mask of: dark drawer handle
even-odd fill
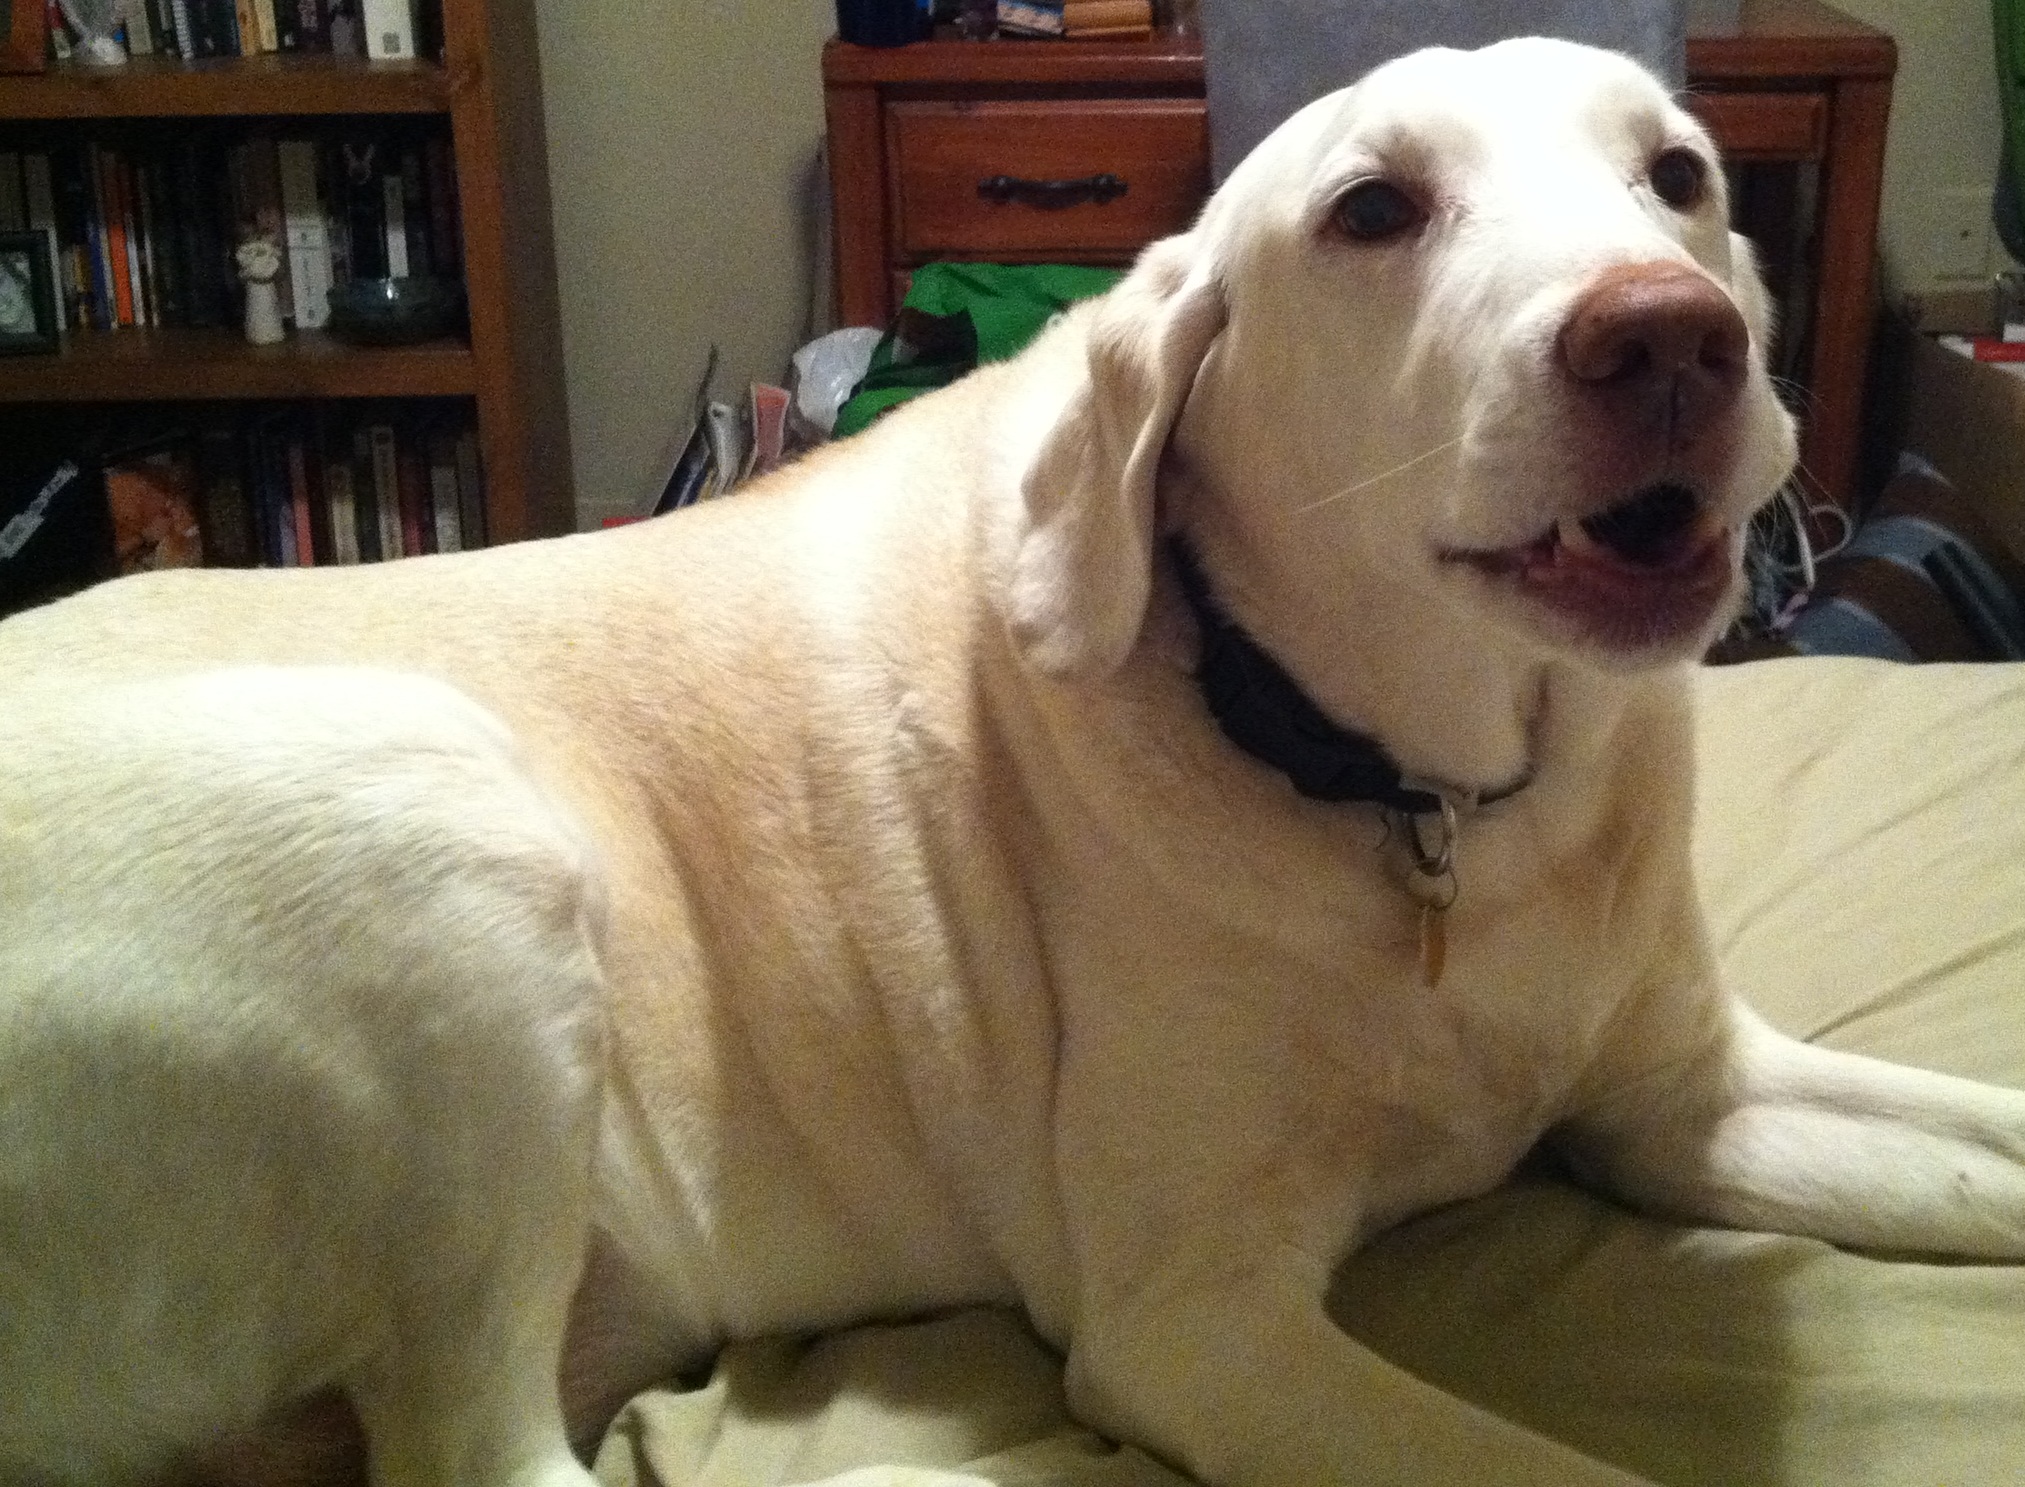
[[[1061,209],[1087,202],[1103,204],[1122,196],[1129,190],[1128,183],[1114,174],[1104,173],[1082,178],[1050,180],[1033,180],[998,174],[979,182],[979,196],[997,203],[1017,202],[1045,210]]]

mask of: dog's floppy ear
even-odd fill
[[[1026,521],[1014,559],[1007,611],[1014,636],[1030,663],[1052,674],[1089,677],[1107,674],[1122,662],[1142,628],[1150,590],[1156,518],[1155,487],[1160,458],[1205,354],[1226,320],[1223,296],[1191,235],[1159,241],[1145,252],[1132,272],[1097,305],[1087,325],[1087,372],[1047,435],[1021,481]]]

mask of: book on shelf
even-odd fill
[[[463,547],[463,506],[460,498],[454,436],[446,430],[438,429],[427,434],[425,451],[432,529],[438,551],[446,553],[461,551]]]
[[[366,460],[364,489],[370,496],[370,508],[375,525],[375,546],[382,560],[406,555],[405,536],[399,502],[399,488],[394,431],[390,424],[373,424],[364,429]]]
[[[309,139],[289,139],[277,143],[283,225],[295,325],[300,329],[322,329],[329,321],[329,293],[333,285],[334,268],[328,220],[318,181],[319,143]]]
[[[433,261],[431,215],[426,198],[422,154],[419,149],[409,148],[401,151],[398,166],[402,197],[403,229],[406,237],[409,272],[414,275],[431,274]]]
[[[211,418],[201,422],[194,437],[200,534],[205,561],[212,566],[256,567],[258,556],[239,428],[228,418]]]
[[[298,429],[282,441],[287,487],[287,507],[284,518],[293,528],[290,551],[298,555],[296,561],[303,566],[312,564],[317,553],[324,552],[326,563],[330,561],[327,535],[319,544],[317,528],[321,525],[328,531],[328,516],[324,507],[320,463],[314,490],[311,483],[309,439],[305,431]]]
[[[196,55],[200,58],[213,58],[231,55],[236,51],[236,21],[228,27],[221,13],[221,0],[187,0]]]
[[[401,516],[404,554],[431,553],[438,551],[432,511],[429,502],[426,471],[413,440],[395,442],[394,457],[398,500]]]
[[[458,489],[460,550],[482,546],[485,539],[485,477],[475,428],[468,426],[455,431],[452,453]]]
[[[39,438],[12,438],[14,430],[0,424],[12,458],[0,457],[0,499],[41,480],[64,449],[92,488],[84,498],[100,507],[104,549],[88,578],[177,566],[283,567],[343,565],[473,549],[485,545],[483,478],[475,422],[468,405],[436,400],[390,402],[341,400],[312,403],[204,404],[73,416],[70,443],[46,429]],[[36,554],[24,538],[21,558],[32,563]]]
[[[333,457],[327,450],[323,469],[325,494],[329,505],[329,519],[333,533],[332,561],[340,565],[356,565],[362,561],[357,519],[357,506],[352,466],[349,458]]]
[[[383,250],[387,276],[393,277],[409,277],[414,271],[409,254],[409,232],[407,220],[407,198],[403,176],[390,172],[381,177],[381,218],[383,225]]]
[[[138,325],[131,278],[126,213],[123,207],[120,162],[111,152],[95,148],[91,152],[92,182],[100,231],[99,252],[104,264],[104,281],[112,300],[107,308],[108,323],[117,326]]]
[[[285,319],[302,331],[327,325],[329,289],[352,279],[425,272],[453,278],[461,274],[461,247],[451,145],[442,124],[287,125],[279,138],[265,126],[247,132],[200,125],[166,139],[115,129],[49,146],[0,154],[0,230],[40,229],[49,241],[66,324],[71,329],[216,326],[237,323],[243,293],[231,254],[248,232],[267,233],[284,255],[277,291]]]
[[[128,52],[133,56],[153,56],[157,50],[156,33],[144,5],[130,5],[122,8],[123,22],[123,33]]]
[[[25,186],[21,157],[17,151],[0,151],[0,232],[19,232],[27,229],[27,212]]]
[[[173,36],[175,54],[185,59],[194,58],[197,54],[195,46],[195,30],[190,11],[191,0],[171,0],[172,26],[163,34]]]
[[[1070,38],[1125,37],[1135,35],[1150,35],[1153,19],[1151,0],[1063,0],[1063,30]]]
[[[254,32],[260,52],[267,53],[279,51],[278,6],[286,3],[286,0],[252,0]],[[246,35],[242,27],[242,41]]]
[[[362,562],[382,562],[382,521],[375,487],[369,431],[362,423],[350,428],[346,438],[331,449],[329,457],[332,461],[348,459],[350,488],[353,499],[354,535]]]
[[[416,56],[415,35],[415,19],[409,0],[360,0],[367,57],[378,59],[401,59]]]
[[[328,10],[321,0],[273,0],[278,7],[292,7],[295,13],[297,45],[298,50],[312,54],[328,54],[333,50],[328,32]]]
[[[996,13],[997,28],[1001,34],[1017,37],[1057,37],[1064,34],[1063,5],[1045,0],[997,0]]]
[[[381,59],[442,58],[441,0],[129,0],[115,38],[133,56],[165,56],[187,60],[252,56],[268,53],[323,54]],[[58,61],[71,58],[76,36],[56,0],[47,0],[49,52]]]
[[[360,57],[366,54],[360,0],[328,0],[325,9],[325,34],[330,50],[334,55]]]
[[[462,222],[453,149],[449,135],[433,132],[422,141],[422,190],[429,214],[429,247],[431,272],[440,277],[455,277],[460,274],[463,260]]]
[[[58,61],[70,61],[74,55],[65,18],[58,0],[45,0],[45,26],[48,36],[48,48],[51,59]],[[35,0],[25,0],[32,4]],[[24,0],[15,0],[16,4]]]

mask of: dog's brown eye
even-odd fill
[[[1387,238],[1419,225],[1425,217],[1420,205],[1401,188],[1383,180],[1368,180],[1352,186],[1337,202],[1334,215],[1336,223],[1347,236],[1360,241],[1371,241]]]
[[[1700,156],[1688,148],[1676,147],[1660,152],[1649,168],[1649,178],[1655,194],[1668,205],[1678,210],[1685,210],[1699,203],[1705,188],[1706,168]]]

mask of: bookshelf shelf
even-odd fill
[[[376,397],[469,396],[477,391],[477,372],[470,346],[460,341],[445,340],[400,347],[352,347],[319,332],[298,333],[276,346],[249,346],[237,329],[130,329],[70,332],[58,354],[0,359],[0,402],[156,401]]]
[[[345,56],[270,54],[187,62],[165,56],[137,57],[122,66],[97,67],[74,63],[53,63],[45,74],[0,77],[0,118],[19,119],[161,118],[264,115],[348,115],[442,113],[450,107],[450,77],[443,67],[419,61],[370,62]]]

